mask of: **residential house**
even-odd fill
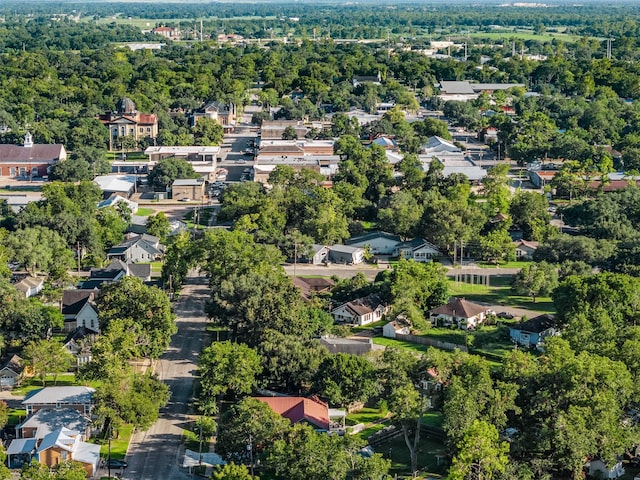
[[[534,252],[536,251],[539,245],[539,242],[522,240],[519,240],[516,244],[515,255],[518,260],[532,260]]]
[[[214,120],[223,127],[225,133],[232,131],[236,124],[236,117],[237,113],[235,104],[216,101],[212,101],[193,113],[190,120],[192,125],[196,125],[199,118],[208,118]]]
[[[432,324],[440,326],[457,326],[458,328],[472,330],[478,325],[484,322],[485,318],[492,311],[486,306],[482,305],[460,298],[454,297],[446,304],[431,310],[429,314]]]
[[[331,354],[346,353],[353,355],[364,355],[370,352],[373,348],[373,343],[371,338],[347,338],[328,336],[324,336],[319,339],[321,345],[323,345]]]
[[[14,284],[14,286],[17,290],[21,292],[28,298],[36,295],[40,293],[44,287],[44,277],[34,277],[29,275]]]
[[[82,326],[77,328],[67,336],[62,347],[74,357],[77,368],[86,364],[92,360],[91,346],[95,340],[96,336],[95,332],[85,327]]]
[[[58,162],[66,160],[67,153],[63,145],[57,144],[34,144],[31,133],[27,132],[25,136],[23,145],[5,144],[0,144],[0,177],[9,177],[26,178],[43,177],[48,175],[52,166]]]
[[[125,198],[121,195],[115,194],[104,200],[98,203],[98,210],[107,207],[112,207],[117,208],[117,204],[122,204],[130,210],[131,214],[135,214],[138,210],[138,203]]]
[[[328,258],[330,262],[341,264],[351,264],[355,265],[363,262],[365,258],[365,253],[364,249],[358,247],[343,245],[334,245],[329,248]]]
[[[22,468],[23,465],[29,463],[35,453],[37,441],[35,438],[18,438],[11,441],[6,451],[7,459],[7,464],[10,469],[17,469]]]
[[[300,289],[303,298],[307,299],[317,294],[326,293],[330,292],[334,285],[333,281],[329,279],[316,277],[311,278],[309,277],[299,277],[297,276],[293,278],[293,284]]]
[[[67,408],[59,409],[47,409],[40,410],[34,414],[26,418],[23,422],[16,426],[16,434],[17,438],[33,438],[40,440],[50,433],[61,428],[65,428],[79,432],[82,440],[88,440],[91,435],[91,418],[81,413],[74,409]]]
[[[160,259],[164,253],[165,247],[159,243],[159,238],[146,234],[138,235],[132,234],[122,243],[112,247],[107,254],[108,259],[119,259],[127,263],[153,262]]]
[[[23,359],[17,355],[13,355],[4,365],[0,370],[0,387],[2,390],[11,389],[15,386],[19,385],[23,377],[24,365]]]
[[[98,290],[89,290],[82,289],[78,290],[64,290],[61,305],[61,311],[64,317],[64,332],[73,332],[80,327],[88,329],[96,333],[100,332],[97,308],[95,302],[95,300],[99,292]]]
[[[310,250],[307,255],[303,255],[301,260],[303,262],[315,265],[321,265],[327,263],[327,258],[329,251],[329,247],[323,245],[317,244],[313,244]]]
[[[533,185],[537,188],[543,188],[550,183],[558,172],[558,170],[529,170],[528,175],[529,179]]]
[[[101,122],[106,126],[109,131],[109,150],[119,149],[120,140],[126,137],[132,137],[136,142],[146,138],[155,139],[158,134],[158,119],[156,114],[138,112],[135,103],[127,97],[124,97],[116,103],[116,111],[112,112],[108,112],[98,117]]]
[[[604,460],[597,458],[591,460],[585,465],[588,469],[589,476],[593,478],[608,479],[616,479],[622,477],[625,473],[625,468],[624,468],[621,460],[617,460],[613,465],[608,465]]]
[[[416,238],[409,241],[398,244],[395,252],[398,257],[419,262],[429,262],[434,259],[440,257],[440,253],[436,246],[421,238]]]
[[[275,397],[255,397],[255,399],[267,404],[273,411],[290,420],[292,424],[303,422],[309,424],[319,430],[326,431],[337,431],[344,428],[344,421],[346,417],[346,411],[338,409],[330,409],[327,403],[323,402],[318,398],[314,396],[309,398],[299,397],[273,396]]]
[[[72,461],[81,463],[86,472],[87,476],[92,477],[97,473],[99,467],[100,457],[100,445],[85,442],[81,440],[81,435],[79,432],[65,428],[61,428],[51,432],[42,439],[36,449],[34,457],[39,463],[52,467],[62,462],[68,461]]]
[[[53,409],[71,408],[76,410],[85,415],[90,415],[92,410],[92,400],[95,389],[84,386],[69,386],[63,387],[56,386],[52,387],[45,387],[28,393],[25,399],[22,403],[26,410],[27,415],[29,416],[44,408]]]
[[[390,338],[396,338],[396,334],[407,335],[410,333],[410,324],[405,320],[401,319],[397,319],[386,324],[382,327],[382,331],[383,337]]]
[[[357,325],[361,326],[381,320],[385,314],[389,311],[389,306],[385,305],[381,298],[374,294],[366,297],[350,301],[332,310],[331,313],[336,323],[343,323]]]
[[[486,171],[470,159],[465,156],[461,149],[450,141],[437,136],[433,136],[428,139],[427,143],[420,147],[419,155],[418,157],[425,172],[429,170],[430,163],[436,158],[444,165],[442,175],[446,177],[455,174],[463,174],[471,181],[476,182],[486,176]]]
[[[371,254],[380,255],[392,255],[397,254],[396,249],[399,244],[402,243],[402,239],[398,235],[394,235],[383,231],[374,231],[353,237],[345,241],[346,246],[359,247],[364,249],[368,248]]]
[[[547,314],[543,314],[515,325],[509,326],[509,331],[510,337],[513,342],[528,348],[536,348],[541,350],[546,337],[557,335],[557,324],[553,315]]]
[[[131,197],[136,189],[136,184],[137,180],[136,176],[130,175],[106,175],[95,177],[93,181],[99,186],[103,193],[103,196],[106,200],[115,194],[119,194],[127,198]]]
[[[173,183],[171,187],[172,198],[175,200],[189,201],[190,200],[200,201],[203,199],[205,192],[205,181],[202,177],[195,179],[176,179]]]

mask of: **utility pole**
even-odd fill
[[[464,253],[463,255],[464,249],[464,242],[465,241],[461,240],[461,247],[460,260],[460,264],[463,265],[464,259]]]
[[[252,441],[252,437],[253,436],[249,435],[249,443],[247,446],[247,448],[250,454],[250,466],[251,476],[253,479],[254,475],[254,467],[253,456]]]
[[[78,275],[80,274],[81,264],[81,263],[80,242],[78,240],[77,245],[77,267]]]
[[[294,280],[296,278],[296,274],[297,256],[297,244],[298,243],[294,242],[294,257],[293,276]]]

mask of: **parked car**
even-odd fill
[[[498,318],[507,319],[513,319],[514,317],[514,315],[508,312],[503,312],[505,311],[498,313],[497,316]]]
[[[112,459],[108,459],[105,463],[105,468],[127,468],[128,466],[127,462],[126,461],[110,458]]]

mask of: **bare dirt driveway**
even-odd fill
[[[170,387],[171,397],[168,405],[162,412],[158,421],[147,432],[138,432],[133,436],[126,459],[129,465],[121,478],[133,480],[173,480],[192,479],[181,466],[183,449],[181,443],[183,430],[189,421],[188,412],[193,395],[194,383],[194,376],[197,366],[197,359],[202,347],[206,321],[204,314],[204,307],[208,294],[206,277],[191,273],[187,279],[175,308],[177,319],[178,333],[174,336],[169,349],[158,362],[157,372],[160,378]]]

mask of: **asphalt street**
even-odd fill
[[[182,467],[182,434],[190,419],[188,413],[194,391],[194,376],[197,366],[197,359],[202,347],[206,321],[204,314],[204,307],[208,292],[206,277],[192,273],[187,279],[175,308],[178,330],[168,350],[159,361],[156,370],[160,378],[170,387],[171,395],[169,403],[161,412],[159,420],[146,432],[138,432],[133,436],[126,459],[129,465],[121,478],[133,480],[172,480],[193,479]]]

